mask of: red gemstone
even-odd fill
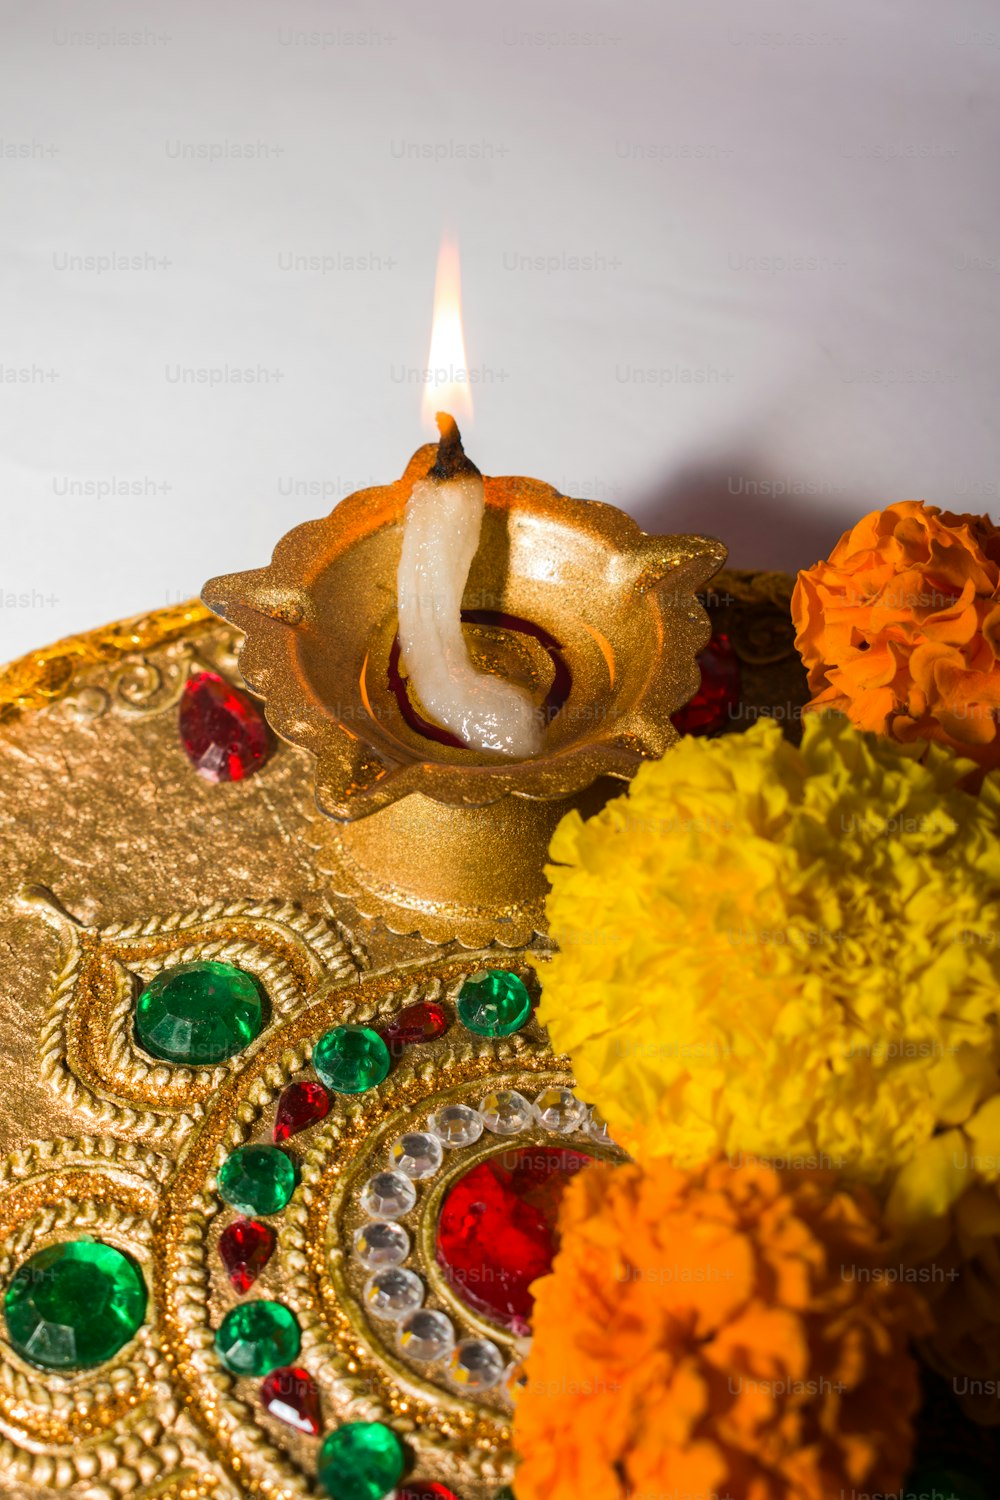
[[[560,1198],[570,1178],[593,1160],[589,1156],[568,1148],[533,1146],[499,1152],[466,1172],[445,1195],[437,1227],[437,1257],[453,1290],[473,1309],[520,1336],[529,1333],[533,1299],[529,1290],[533,1281],[549,1272],[557,1247],[557,1219]]]
[[[314,1436],[319,1434],[321,1427],[321,1411],[318,1391],[308,1372],[299,1367],[284,1367],[273,1370],[263,1381],[260,1392],[262,1404],[269,1413],[300,1432]]]
[[[234,1287],[242,1293],[247,1291],[267,1264],[275,1247],[276,1239],[275,1232],[269,1225],[253,1219],[237,1219],[227,1226],[220,1237],[218,1246],[220,1257]]]
[[[396,1491],[396,1500],[459,1500],[453,1491],[440,1482],[417,1479],[408,1481]]]
[[[398,1051],[407,1046],[429,1041],[441,1036],[448,1028],[449,1021],[448,1014],[443,1006],[435,1002],[420,1002],[405,1007],[390,1021],[378,1028],[389,1049]]]
[[[247,695],[234,687],[215,672],[204,671],[192,674],[185,686],[179,707],[179,729],[184,750],[198,773],[210,782],[237,781],[253,773],[266,760],[269,744],[266,725],[258,709]]]
[[[329,1111],[330,1101],[327,1091],[320,1083],[302,1081],[286,1086],[279,1099],[273,1131],[273,1139],[276,1144],[282,1143],[309,1126],[323,1119]]]
[[[718,731],[726,727],[740,703],[742,687],[740,663],[728,635],[720,633],[715,635],[697,659],[701,672],[701,685],[691,701],[672,716],[673,724],[681,734],[704,735]]]

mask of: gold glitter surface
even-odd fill
[[[235,1500],[315,1495],[316,1443],[261,1411],[256,1383],[227,1374],[214,1354],[213,1330],[238,1297],[217,1261],[218,1234],[232,1216],[215,1193],[215,1174],[226,1153],[242,1141],[269,1140],[276,1098],[288,1080],[307,1075],[311,1046],[330,1024],[388,1016],[413,1000],[435,998],[450,1007],[462,976],[483,963],[515,968],[534,985],[521,943],[476,952],[397,935],[330,891],[328,823],[314,807],[312,758],[289,744],[276,744],[266,765],[246,782],[211,786],[195,775],[178,742],[175,704],[189,672],[207,664],[234,678],[238,634],[193,603],[66,641],[0,671],[0,1051],[6,1067],[0,1098],[0,1298],[22,1260],[45,1244],[83,1234],[105,1238],[137,1258],[152,1293],[145,1327],[113,1361],[95,1370],[56,1375],[27,1366],[7,1344],[0,1315],[0,1494],[7,1500],[45,1500],[68,1493],[86,1500]],[[529,1094],[566,1073],[533,1020],[518,1036],[493,1042],[471,1036],[455,1020],[444,1038],[406,1050],[378,1091],[337,1101],[325,1120],[289,1143],[299,1182],[289,1207],[274,1220],[279,1246],[249,1296],[274,1296],[295,1309],[303,1332],[301,1359],[320,1389],[325,1432],[345,1417],[382,1416],[400,1430],[422,1476],[444,1480],[465,1500],[485,1500],[510,1476],[509,1403],[503,1390],[474,1401],[452,1387],[438,1367],[418,1368],[397,1352],[391,1330],[367,1316],[349,1241],[361,1217],[357,1190],[403,1129],[421,1126],[443,1097],[476,1100],[495,1087],[514,1086]],[[150,1060],[136,1045],[130,1019],[137,989],[164,966],[206,957],[223,957],[258,974],[272,1001],[267,1029],[243,1054],[218,1068],[184,1069]],[[490,1325],[464,1308],[433,1266],[433,1224],[443,1185],[453,1172],[511,1141],[482,1139],[418,1187],[418,1205],[406,1219],[429,1304],[447,1311],[463,1334],[483,1334]],[[769,595],[750,603],[762,639],[772,627],[776,606]],[[738,604],[728,602],[725,624],[739,644]],[[494,1328],[497,1346],[516,1357],[516,1340]],[[531,958],[544,957],[545,939],[534,939]],[[599,1154],[585,1138],[558,1138]]]
[[[135,1500],[207,1500],[218,1495],[220,1482],[216,1477],[209,1475],[202,1475],[189,1471],[175,1475],[142,1490]]]

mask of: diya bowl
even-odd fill
[[[413,486],[435,463],[436,445],[419,448],[398,482],[349,495],[327,517],[297,526],[278,543],[269,567],[213,578],[203,588],[204,603],[245,632],[239,667],[276,734],[316,756],[316,802],[324,815],[327,868],[335,890],[398,933],[417,932],[430,941],[519,946],[544,928],[545,862],[554,827],[570,809],[592,810],[624,786],[644,759],[659,757],[678,737],[670,719],[699,686],[696,655],[709,638],[708,617],[695,595],[725,560],[725,547],[710,537],[648,535],[628,516],[608,504],[570,499],[538,480],[485,477],[485,519],[463,598],[463,630],[475,666],[523,685],[545,712],[543,753],[520,762],[468,748],[430,721],[407,680],[397,638],[396,582],[406,504]]]

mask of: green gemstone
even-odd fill
[[[325,1033],[318,1041],[313,1051],[313,1065],[322,1082],[335,1092],[354,1094],[363,1092],[381,1083],[389,1073],[390,1055],[386,1043],[378,1033],[366,1027],[348,1024],[339,1026]]]
[[[216,1349],[225,1367],[237,1375],[262,1376],[277,1368],[291,1364],[298,1355],[300,1347],[300,1329],[295,1315],[284,1305],[271,1300],[256,1300],[233,1307],[225,1316],[215,1336]]]
[[[255,977],[227,963],[210,961],[179,964],[157,975],[142,991],[136,1004],[135,1029],[138,1044],[152,1056],[172,1062],[199,1065],[212,1065],[236,1055],[260,1033],[265,1019],[261,993]]]
[[[244,1214],[274,1214],[283,1210],[291,1198],[295,1184],[295,1169],[290,1158],[274,1146],[262,1144],[238,1147],[223,1163],[217,1174],[218,1191],[224,1201]]]
[[[459,1019],[471,1032],[488,1037],[506,1036],[520,1029],[531,1016],[531,1003],[528,991],[521,979],[515,974],[499,969],[480,972],[471,976],[462,986],[458,997],[457,1008]]]
[[[35,1253],[17,1269],[5,1294],[4,1307],[10,1343],[29,1363],[46,1369],[67,1370],[90,1368],[110,1359],[135,1336],[145,1317],[147,1292],[141,1271],[127,1255],[113,1246],[89,1238],[53,1244]]]
[[[404,1455],[399,1439],[393,1431],[382,1423],[359,1421],[343,1425],[330,1434],[321,1447],[318,1460],[319,1479],[331,1500],[380,1500],[394,1490],[404,1470]]]

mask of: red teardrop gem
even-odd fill
[[[268,1225],[254,1219],[237,1219],[227,1226],[220,1237],[218,1246],[220,1257],[233,1285],[239,1292],[244,1293],[250,1288],[268,1262],[275,1247],[276,1239],[274,1230]]]
[[[704,735],[718,731],[726,727],[740,702],[742,688],[740,664],[728,634],[718,633],[696,659],[701,671],[701,685],[691,701],[672,716],[673,724],[681,734]]]
[[[396,1491],[397,1500],[459,1500],[453,1491],[440,1482],[417,1479],[408,1481]]]
[[[441,1036],[448,1028],[449,1021],[448,1014],[443,1006],[435,1002],[420,1002],[405,1007],[392,1019],[378,1028],[389,1049],[398,1051],[407,1046],[429,1041]]]
[[[300,1432],[314,1436],[319,1434],[321,1427],[321,1411],[318,1391],[308,1372],[299,1367],[284,1367],[273,1370],[263,1381],[260,1392],[262,1404],[269,1413]]]
[[[214,672],[202,671],[192,675],[184,687],[179,709],[179,731],[184,750],[198,774],[213,783],[240,780],[253,773],[266,759],[269,745],[267,728],[262,716],[250,698]]]
[[[327,1091],[320,1083],[302,1081],[290,1084],[283,1090],[278,1103],[273,1131],[273,1141],[279,1145],[309,1126],[323,1119],[329,1111],[330,1101]]]

